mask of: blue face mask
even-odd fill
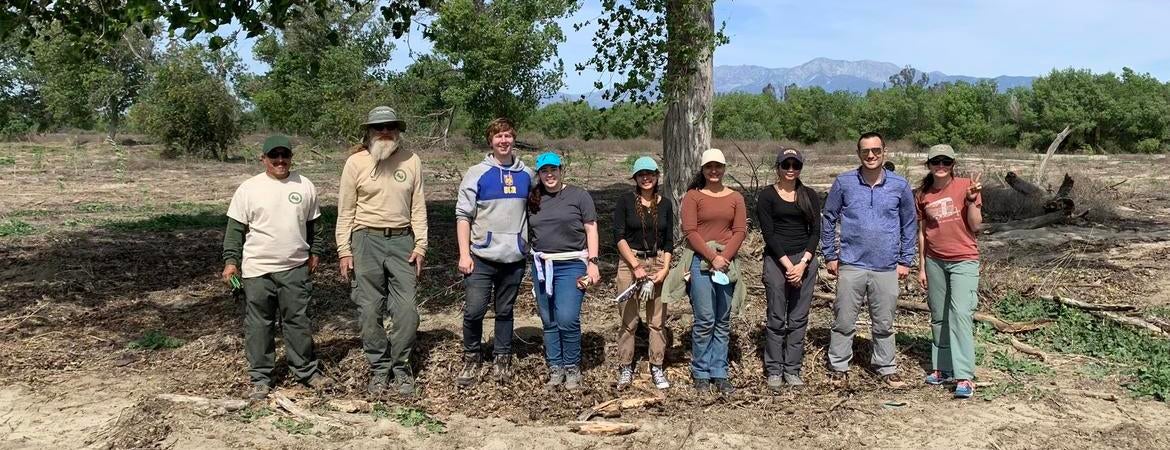
[[[730,282],[728,275],[722,272],[716,271],[712,271],[711,278],[712,282],[716,284],[723,285],[728,285]]]

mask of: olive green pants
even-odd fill
[[[286,357],[292,373],[298,380],[306,381],[319,370],[319,364],[314,354],[311,322],[307,312],[311,299],[312,286],[307,265],[296,268],[241,280],[245,296],[245,354],[249,364],[248,372],[253,384],[271,385],[271,375],[275,365],[275,347],[274,336],[278,311],[282,326]]]
[[[392,236],[386,236],[380,232],[363,229],[355,231],[350,239],[353,252],[354,276],[351,282],[351,299],[358,307],[358,316],[365,355],[370,363],[372,372],[376,374],[388,374],[392,371],[396,378],[412,379],[410,356],[414,344],[419,323],[419,315],[415,301],[417,284],[416,267],[407,261],[415,246],[413,234],[408,233]],[[388,340],[382,319],[388,315],[392,322],[392,329]]]
[[[933,337],[932,348],[932,362],[934,369],[960,380],[972,380],[975,374],[975,344],[973,332],[973,316],[978,304],[979,260],[955,261],[945,261],[926,257],[925,262],[928,289],[928,303],[931,313],[931,325]]]

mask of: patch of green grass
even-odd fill
[[[186,229],[198,229],[223,228],[226,224],[226,216],[221,212],[210,213],[206,212],[191,214],[167,214],[139,220],[114,221],[103,224],[102,228],[114,231],[131,232],[168,232]]]
[[[281,417],[274,420],[273,424],[277,428],[293,435],[307,435],[312,434],[313,423],[309,421],[299,421],[294,419]]]
[[[1024,391],[1024,386],[1022,383],[1014,382],[1008,383],[1001,383],[990,386],[979,388],[976,392],[977,397],[983,400],[988,401],[994,400],[1005,396],[1019,393]]]
[[[15,219],[7,219],[7,220],[0,222],[0,237],[24,236],[33,234],[37,230],[33,226],[25,222]]]
[[[257,408],[247,407],[237,412],[232,418],[243,423],[251,423],[261,418],[270,416],[274,413],[271,409],[262,406]]]
[[[1006,352],[997,350],[991,353],[989,360],[990,366],[1014,377],[1023,376],[1032,376],[1051,373],[1051,370],[1043,364],[1035,361],[1026,357],[1016,357],[1011,355]]]
[[[410,428],[421,427],[431,433],[440,434],[445,433],[445,424],[442,422],[429,416],[425,411],[416,408],[408,407],[397,407],[391,408],[381,403],[374,403],[371,413],[376,420],[385,419],[393,420],[403,426]]]
[[[15,210],[8,214],[9,217],[46,217],[57,214],[57,212],[52,210],[42,209],[24,209],[22,210]]]
[[[133,349],[153,350],[168,349],[173,349],[182,346],[185,342],[181,339],[169,336],[157,330],[153,330],[148,332],[140,338],[128,344],[128,348]]]
[[[1096,381],[1102,381],[1107,377],[1116,373],[1116,369],[1108,365],[1092,362],[1080,367],[1078,371],[1085,376]]]
[[[1051,319],[1057,317],[1060,311],[1061,307],[1057,302],[1039,299],[1028,298],[1015,293],[1010,293],[999,301],[995,303],[994,308],[996,316],[1002,319],[1014,322],[1028,322],[1043,319]]]
[[[1159,307],[1146,308],[1143,312],[1146,317],[1158,318],[1163,319],[1170,319],[1170,307],[1161,306]]]
[[[1065,308],[1059,314],[1056,323],[1035,334],[1045,347],[1067,353],[1078,353],[1108,361],[1124,369],[1126,374],[1133,378],[1125,386],[1138,396],[1149,396],[1164,401],[1170,400],[1170,342],[1141,331],[1096,318],[1080,310]]]
[[[79,204],[74,208],[79,212],[87,213],[112,212],[123,208],[120,206],[105,202],[88,202]]]
[[[15,157],[11,156],[0,156],[0,166],[6,167],[11,166],[15,166],[16,162]]]

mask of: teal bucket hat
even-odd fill
[[[639,158],[633,164],[630,174],[631,178],[637,174],[638,172],[645,171],[659,172],[659,168],[655,160],[647,155]]]
[[[536,161],[536,171],[540,171],[544,166],[555,166],[559,167],[563,165],[560,156],[552,152],[546,152],[537,156]]]

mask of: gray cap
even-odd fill
[[[786,148],[778,152],[776,160],[776,166],[779,166],[784,160],[789,159],[794,159],[798,161],[802,164],[804,163],[804,158],[802,153],[798,150],[794,148]]]
[[[368,113],[367,120],[363,125],[368,126],[373,124],[388,123],[396,123],[402,131],[406,130],[405,122],[398,117],[395,110],[387,106],[379,106],[374,108]]]
[[[955,150],[950,145],[944,144],[937,144],[930,147],[927,156],[927,161],[939,156],[943,156],[953,160],[957,159]]]

